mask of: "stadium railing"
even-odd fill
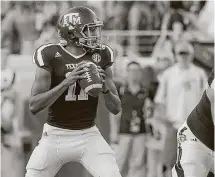
[[[150,56],[154,46],[155,45],[157,40],[160,36],[161,35],[165,33],[167,36],[171,36],[173,34],[172,31],[149,30],[123,30],[125,31],[117,30],[106,30],[102,32],[105,41],[109,42],[121,44],[124,48],[124,53],[125,55],[130,51],[126,51],[129,47],[133,48],[137,47],[137,52],[139,52],[139,55],[144,56]],[[192,38],[191,42],[206,43],[213,45],[214,41],[209,37],[205,37],[207,36],[203,35],[197,31],[191,31],[189,32],[192,36]]]

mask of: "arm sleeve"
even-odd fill
[[[33,55],[33,63],[34,63],[39,67],[47,70],[51,72],[52,69],[51,64],[51,60],[50,60],[51,58],[48,52],[49,51],[47,47],[49,46],[45,45],[42,45],[44,46],[39,47],[35,52]]]

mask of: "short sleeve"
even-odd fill
[[[50,45],[44,45],[40,47],[35,51],[35,53],[33,55],[33,63],[34,63],[39,67],[47,70],[50,71],[52,70],[51,65],[51,58],[49,53],[47,52],[49,52],[49,48],[47,47]]]
[[[106,45],[106,47],[104,53],[104,54],[103,69],[107,69],[108,67],[112,66],[113,62],[113,51],[110,47]]]

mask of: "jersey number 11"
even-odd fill
[[[68,93],[65,97],[65,100],[68,101],[84,100],[88,100],[88,95],[83,91],[85,90],[81,89],[79,95],[74,94],[76,93],[76,87],[77,83],[76,83],[72,85],[68,88]],[[71,72],[67,72],[65,76],[68,77]]]

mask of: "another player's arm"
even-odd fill
[[[115,115],[119,113],[121,110],[121,102],[115,85],[113,81],[113,76],[112,71],[110,67],[108,68],[104,71],[99,67],[99,71],[101,75],[105,78],[102,90],[104,96],[105,104],[109,111]]]
[[[32,113],[35,114],[45,109],[46,108],[51,106],[62,94],[68,87],[74,84],[77,80],[77,79],[81,79],[85,78],[85,76],[81,76],[79,75],[85,72],[84,67],[88,66],[85,64],[79,64],[78,67],[73,70],[70,75],[66,78],[58,85],[50,90],[51,82],[51,74],[48,70],[38,67],[36,73],[35,80],[32,87],[31,93],[30,102],[29,106]]]
[[[209,98],[211,106],[211,112],[213,120],[214,120],[214,80],[211,85],[211,86],[208,87],[206,91],[207,97]]]

